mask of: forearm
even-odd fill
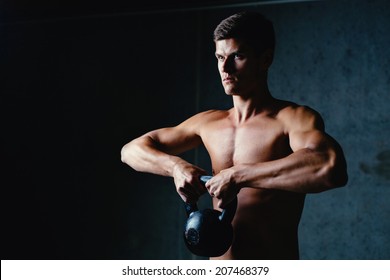
[[[347,177],[345,167],[343,160],[339,158],[334,151],[328,151],[324,152],[307,149],[301,149],[284,158],[272,161],[249,165],[239,165],[235,166],[234,176],[238,186],[243,187],[270,189],[276,189],[304,193],[314,193],[341,186],[346,183]]]
[[[151,173],[164,176],[168,176],[172,177],[173,172],[175,165],[183,161],[180,157],[174,156],[159,150],[153,140],[150,137],[146,136],[145,137],[141,137],[134,140],[124,146],[121,151],[121,160],[128,165],[137,171]]]
[[[184,201],[190,203],[196,202],[201,195],[206,191],[205,187],[199,182],[199,176],[207,174],[204,170],[176,156],[175,149],[164,148],[161,144],[148,135],[145,135],[130,142],[123,147],[121,153],[121,157],[122,161],[137,171],[151,173],[164,176],[173,177],[177,192]],[[179,146],[176,152],[182,150]]]

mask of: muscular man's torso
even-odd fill
[[[242,188],[238,195],[238,207],[233,222],[233,226],[235,234],[235,239],[232,246],[227,253],[219,258],[223,259],[299,259],[298,249],[297,230],[303,206],[305,196],[301,194],[283,191],[247,188]],[[234,110],[224,111],[208,111],[207,120],[200,133],[203,142],[210,156],[214,175],[222,170],[238,164],[250,164],[275,160],[285,157],[292,153],[289,143],[289,139],[284,122],[279,117],[279,113],[288,105],[284,105],[267,113],[261,113],[240,124],[235,123]],[[216,200],[213,205],[216,209]]]

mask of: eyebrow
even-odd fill
[[[244,54],[246,53],[245,49],[241,49],[243,48],[239,49],[238,49],[230,53],[229,55],[240,54]],[[223,56],[221,53],[215,52],[215,56]]]

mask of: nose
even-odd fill
[[[221,63],[221,71],[225,73],[233,73],[234,71],[234,61],[232,59],[228,58],[226,59],[222,62]]]

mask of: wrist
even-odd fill
[[[232,180],[237,189],[237,193],[244,187],[246,187],[246,179],[245,173],[246,167],[243,165],[237,165],[233,167],[232,166],[233,171],[232,176],[233,180]]]
[[[171,177],[174,177],[175,173],[179,171],[180,170],[180,166],[182,165],[184,160],[179,157],[170,155],[168,158],[164,160],[167,165],[167,170],[166,170],[168,174],[167,175]]]

